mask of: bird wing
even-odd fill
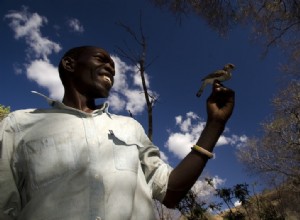
[[[227,73],[226,72],[225,70],[218,70],[214,72],[210,74],[209,74],[201,80],[203,81],[210,78],[216,78],[221,76]]]

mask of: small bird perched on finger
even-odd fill
[[[235,65],[230,63],[228,63],[222,68],[224,69],[214,71],[214,72],[208,75],[202,79],[202,84],[196,95],[198,97],[200,97],[205,88],[207,84],[213,84],[215,80],[221,81],[219,82],[225,81],[230,79],[232,75],[231,72],[235,67]]]

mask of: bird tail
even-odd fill
[[[206,85],[205,81],[204,81],[201,86],[196,95],[198,97],[200,97],[202,94]]]

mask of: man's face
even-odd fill
[[[114,81],[115,70],[113,61],[107,52],[102,49],[95,47],[89,47],[85,51],[81,53],[75,61],[74,71],[73,73],[75,86],[80,92],[89,98],[104,98],[108,97],[110,89],[112,88]]]

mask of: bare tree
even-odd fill
[[[157,6],[162,8],[166,8],[175,14],[175,15],[180,22],[183,16],[187,16],[191,14],[195,14],[206,21],[210,26],[212,28],[217,31],[223,35],[236,23],[235,21],[236,13],[235,9],[236,3],[232,1],[228,0],[197,0],[199,1],[193,0],[150,0],[153,4]]]
[[[121,48],[122,47],[117,47],[117,52],[123,57],[127,59],[138,68],[141,77],[143,92],[145,96],[146,106],[147,106],[148,122],[148,130],[147,134],[150,140],[152,141],[153,137],[153,109],[154,105],[158,99],[155,94],[151,94],[149,91],[148,86],[146,83],[145,74],[146,69],[151,63],[147,64],[146,62],[147,44],[146,38],[144,34],[142,23],[142,16],[140,15],[139,32],[140,36],[128,26],[121,22],[116,23],[125,30],[134,40],[140,48],[140,49],[139,53],[133,50],[125,43],[125,49]]]
[[[137,44],[140,50],[136,51],[130,47],[124,41],[125,48],[121,47],[117,47],[117,53],[121,56],[128,60],[138,68],[141,78],[142,82],[143,92],[145,95],[145,99],[147,108],[148,120],[148,136],[151,141],[153,140],[153,109],[154,105],[157,101],[157,97],[149,92],[148,85],[146,84],[145,73],[147,67],[152,64],[153,61],[147,63],[146,60],[147,46],[147,42],[146,38],[144,34],[142,23],[142,18],[140,14],[140,19],[139,34],[137,34],[131,27],[121,22],[116,23],[127,32],[134,40]],[[181,215],[187,217],[187,219],[196,219],[196,217],[204,216],[204,212],[205,210],[203,204],[195,200],[199,197],[191,191],[184,198],[180,204],[177,208]],[[168,209],[158,201],[154,201],[154,205],[159,216],[157,217],[161,220],[169,220],[174,219],[174,214],[172,210]],[[132,115],[129,109],[129,113],[132,117]],[[190,204],[193,206],[187,206]]]
[[[130,47],[124,42],[125,46],[125,50],[123,47],[117,47],[117,52],[123,57],[128,60],[134,65],[138,68],[141,78],[143,91],[146,103],[147,108],[148,122],[148,130],[147,135],[150,140],[153,141],[153,108],[158,98],[153,94],[149,91],[148,85],[146,83],[145,74],[146,68],[152,63],[151,61],[148,65],[146,61],[147,46],[147,42],[146,38],[144,34],[142,22],[142,16],[140,13],[139,26],[139,36],[131,27],[121,22],[116,23],[127,32],[133,39],[140,49],[137,52]],[[156,209],[157,213],[160,220],[172,220],[171,212],[158,201],[154,201],[154,205]],[[132,117],[132,113],[128,110],[131,117]]]
[[[281,67],[284,72],[293,74],[293,76],[300,77],[300,0],[266,0],[262,1],[252,0],[238,0],[234,1],[226,0],[149,0],[157,6],[162,8],[166,8],[172,12],[178,17],[182,18],[183,15],[195,14],[206,21],[211,28],[223,35],[238,24],[249,25],[253,31],[253,39],[262,43],[264,47],[264,55],[268,52],[271,47],[280,47],[287,58],[287,61]]]
[[[254,39],[262,42],[265,49],[264,51],[265,55],[271,47],[279,47],[287,57],[287,61],[282,62],[282,70],[287,73],[293,74],[294,77],[300,78],[300,0],[267,0],[263,1],[249,0],[251,1],[240,0],[243,4],[244,8],[240,11],[238,19],[241,22],[245,21],[253,27]]]
[[[247,146],[239,149],[238,154],[239,159],[245,164],[246,164],[249,170],[272,178],[272,181],[277,180],[277,182],[288,182],[291,190],[300,192],[300,138],[300,83],[293,81],[288,87],[287,89],[280,91],[279,95],[273,99],[274,113],[268,121],[262,124],[263,134],[262,138],[253,138],[249,140]]]
[[[252,0],[239,0],[235,1],[225,0],[150,0],[154,4],[163,8],[167,8],[178,16],[193,14],[197,15],[206,21],[211,27],[223,35],[236,25],[246,25],[251,27],[253,31],[252,35],[254,40],[262,43],[264,50],[263,55],[267,54],[273,46],[281,49],[287,60],[282,60],[281,67],[283,72],[292,74],[292,78],[288,77],[288,80],[293,79],[294,81],[273,100],[275,111],[271,118],[263,124],[263,137],[255,138],[251,138],[248,142],[248,146],[240,149],[238,154],[240,158],[247,166],[249,170],[267,177],[276,182],[285,183],[291,189],[294,194],[299,195],[300,175],[300,156],[299,152],[300,144],[300,91],[300,87],[299,83],[300,75],[300,0],[266,0],[262,1]]]
[[[262,128],[263,134],[261,138],[256,137],[252,138],[248,141],[246,146],[239,148],[237,155],[241,162],[246,165],[247,169],[254,174],[258,174],[270,183],[278,185],[286,192],[282,194],[282,200],[288,201],[290,202],[285,203],[286,206],[293,207],[299,204],[300,192],[300,110],[300,84],[296,81],[292,81],[286,89],[281,91],[273,100],[274,112],[268,121],[262,124]]]
[[[208,204],[206,202],[199,200],[199,195],[192,190],[191,189],[181,201],[178,205],[177,208],[180,212],[186,219],[187,220],[206,220],[208,219],[206,215],[207,213],[208,208]]]

